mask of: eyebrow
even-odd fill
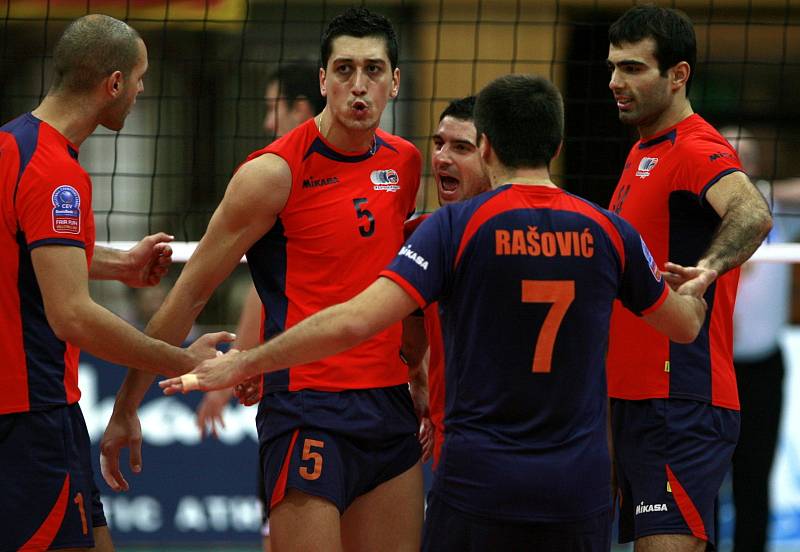
[[[354,62],[356,58],[350,57],[337,57],[332,60],[332,63],[339,63]],[[387,61],[381,58],[366,58],[364,61],[367,63],[375,64],[379,64],[386,65]]]
[[[648,65],[642,61],[633,59],[625,59],[615,62],[614,62],[607,58],[606,61],[607,65],[611,66],[630,65]]]
[[[465,139],[455,139],[450,141],[457,144],[464,144],[472,146],[477,146],[477,144],[469,140]],[[430,137],[434,140],[438,139],[444,142],[445,140],[442,136],[438,134],[435,134]]]

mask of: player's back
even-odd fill
[[[448,206],[421,227],[404,248],[430,266],[423,270],[444,271],[433,294],[439,296],[445,347],[446,373],[445,441],[434,489],[453,506],[497,519],[536,521],[577,520],[609,507],[609,458],[606,439],[606,388],[604,362],[612,301],[619,296],[633,309],[650,308],[665,292],[659,275],[651,275],[641,240],[628,224],[598,207],[552,187],[507,185],[463,204]],[[438,254],[424,247],[430,233],[439,234],[441,242],[453,244]],[[646,277],[653,283],[635,289],[630,283]],[[426,234],[426,224],[441,226]],[[639,255],[636,263],[627,257]]]

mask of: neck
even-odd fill
[[[694,113],[690,103],[685,97],[680,100],[675,102],[657,118],[650,122],[638,126],[638,131],[641,139],[645,139],[658,134],[664,130],[677,124],[693,114]]]
[[[544,167],[532,169],[533,168],[523,168],[511,169],[504,167],[498,167],[497,171],[492,173],[492,187],[495,188],[507,184],[514,184],[530,186],[556,187],[551,180],[548,168]]]
[[[353,152],[362,152],[375,146],[375,132],[376,128],[358,129],[349,129],[337,124],[335,118],[329,113],[326,107],[320,114],[315,117],[315,122],[319,132],[329,143],[344,151]]]
[[[49,93],[38,107],[31,114],[53,127],[78,148],[86,138],[93,133],[97,126],[97,118],[89,108],[89,101],[85,98],[78,96],[72,96]]]

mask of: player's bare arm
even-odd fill
[[[760,245],[772,227],[772,218],[767,204],[762,195],[743,172],[734,172],[724,177],[709,189],[706,199],[722,219],[708,249],[698,263],[698,267],[710,268],[717,271],[720,275],[744,263]]]
[[[659,331],[669,337],[671,341],[679,343],[690,343],[695,340],[705,320],[707,305],[703,297],[706,289],[717,277],[716,272],[710,269],[694,267],[690,267],[691,272],[687,274],[687,287],[679,293],[668,288],[668,295],[662,304],[654,311],[643,316],[645,321]],[[689,294],[690,289],[693,293]]]
[[[242,166],[232,178],[224,197],[212,217],[206,232],[164,303],[148,324],[146,333],[170,343],[180,343],[189,332],[194,321],[215,289],[230,273],[250,246],[273,227],[278,214],[285,204],[291,187],[291,175],[287,164],[277,156],[268,154],[252,160]],[[101,469],[106,482],[115,490],[127,489],[127,483],[119,470],[119,450],[129,445],[132,457],[140,457],[140,442],[136,438],[138,423],[135,411],[153,380],[151,375],[130,369],[117,396],[113,413],[101,443]]]
[[[100,246],[96,246],[89,272],[89,278],[99,280],[117,280],[131,287],[145,287],[157,285],[168,270],[172,262],[172,249],[169,243],[174,237],[162,232],[145,237],[129,250],[125,251]]]
[[[47,319],[59,339],[112,362],[135,367],[153,374],[167,374],[182,373],[204,359],[214,356],[216,343],[230,340],[233,336],[225,332],[203,336],[193,348],[181,349],[145,335],[91,299],[88,288],[88,273],[84,249],[68,246],[53,245],[36,248],[31,252],[32,261],[41,290]]]
[[[183,376],[165,380],[159,383],[167,395],[194,390],[210,390],[229,387],[258,374],[275,371],[290,366],[306,363],[338,353],[354,346],[406,317],[419,306],[397,283],[385,278],[379,278],[361,293],[348,301],[325,309],[309,317],[268,342],[246,352],[232,352],[200,365],[190,373]]]

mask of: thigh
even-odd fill
[[[76,404],[49,410],[0,416],[0,462],[4,466],[0,473],[0,487],[5,490],[0,496],[0,511],[5,512],[0,519],[0,531],[4,536],[4,543],[15,550],[26,545],[35,549],[60,548],[83,548],[93,546],[94,507],[93,502],[94,495],[88,438],[84,421]]]
[[[282,500],[270,511],[270,547],[273,552],[304,550],[326,552],[337,552],[341,551],[340,516],[338,508],[329,500],[304,493],[295,489],[288,489]]]
[[[738,412],[711,406],[700,402],[670,399],[642,401],[614,401],[612,419],[617,467],[623,498],[620,515],[620,541],[624,542],[654,535],[689,535],[713,545],[715,541],[714,514],[717,494],[730,465],[739,430]]]
[[[355,499],[343,514],[341,526],[343,547],[349,552],[360,550],[367,552],[372,550],[419,551],[423,519],[423,489],[421,464],[417,462],[412,467]]]

